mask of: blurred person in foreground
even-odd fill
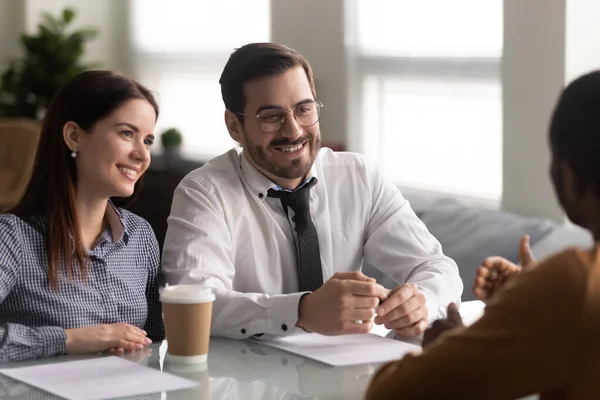
[[[488,302],[483,317],[469,327],[464,327],[456,306],[449,305],[447,319],[437,321],[425,332],[424,351],[420,354],[412,354],[382,367],[372,381],[366,398],[375,400],[396,398],[423,399],[439,398],[474,399],[513,399],[533,394],[540,394],[541,399],[597,399],[600,395],[600,232],[600,70],[577,78],[563,91],[554,110],[549,129],[549,139],[552,156],[550,175],[560,204],[572,222],[590,231],[597,245],[590,249],[568,249],[536,264],[531,255],[527,238],[522,239],[520,253],[522,268],[500,258],[488,258],[479,269],[474,288],[475,295]]]

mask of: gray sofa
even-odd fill
[[[427,195],[404,193],[414,210],[430,231],[441,243],[444,253],[456,261],[464,286],[462,301],[474,300],[472,285],[476,271],[482,260],[488,256],[497,255],[518,263],[518,249],[520,238],[525,234],[529,235],[533,253],[539,259],[571,246],[590,247],[593,243],[592,237],[587,231],[568,223],[561,224],[543,219],[529,218],[506,212],[479,208],[467,202],[445,197],[435,197]],[[384,275],[371,266],[366,265],[364,271],[388,288],[395,287],[396,283],[390,278]]]

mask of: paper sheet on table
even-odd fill
[[[469,326],[471,325],[483,316],[485,309],[485,304],[481,301],[476,300],[472,301],[463,302],[459,310],[465,326]]]
[[[269,340],[260,341],[262,344],[334,366],[344,366],[374,363],[381,363],[399,359],[408,353],[421,350],[420,346],[382,337],[374,334],[364,334],[333,336],[325,336],[314,333],[307,333],[283,337],[275,337]]]
[[[377,335],[383,337],[390,335],[391,329],[387,329],[382,323],[382,325],[378,325],[374,324],[372,329],[371,329],[369,333]],[[391,335],[392,337],[395,335]]]
[[[131,362],[118,357],[102,357],[99,358],[38,365],[28,367],[6,368],[0,369],[0,373],[56,395],[71,400],[92,400],[123,397],[194,387],[198,383]]]

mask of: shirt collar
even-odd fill
[[[101,243],[108,241],[109,242],[115,243],[122,239],[126,245],[128,242],[128,237],[125,219],[123,213],[109,199],[104,216],[108,223],[110,229],[104,229],[100,234],[95,244],[94,244],[92,252],[96,251]],[[75,251],[74,241],[72,235],[70,235],[72,250],[72,255]]]
[[[265,176],[260,172],[248,161],[244,151],[239,152],[241,174],[246,181],[251,191],[261,200],[266,200],[268,189],[281,190],[285,190]],[[296,190],[301,188],[313,179],[318,182],[318,176],[317,176],[315,164],[313,164],[307,175],[305,180]]]
[[[112,241],[116,242],[122,239],[127,240],[126,225],[125,220],[122,212],[110,201],[109,201],[106,209],[105,216],[109,225],[110,229],[112,233]]]

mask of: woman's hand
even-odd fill
[[[111,349],[122,349],[125,351],[139,350],[152,342],[147,336],[146,332],[135,326],[123,323],[116,324],[106,324],[65,330],[67,336],[66,345],[66,354],[85,354],[102,352]]]

